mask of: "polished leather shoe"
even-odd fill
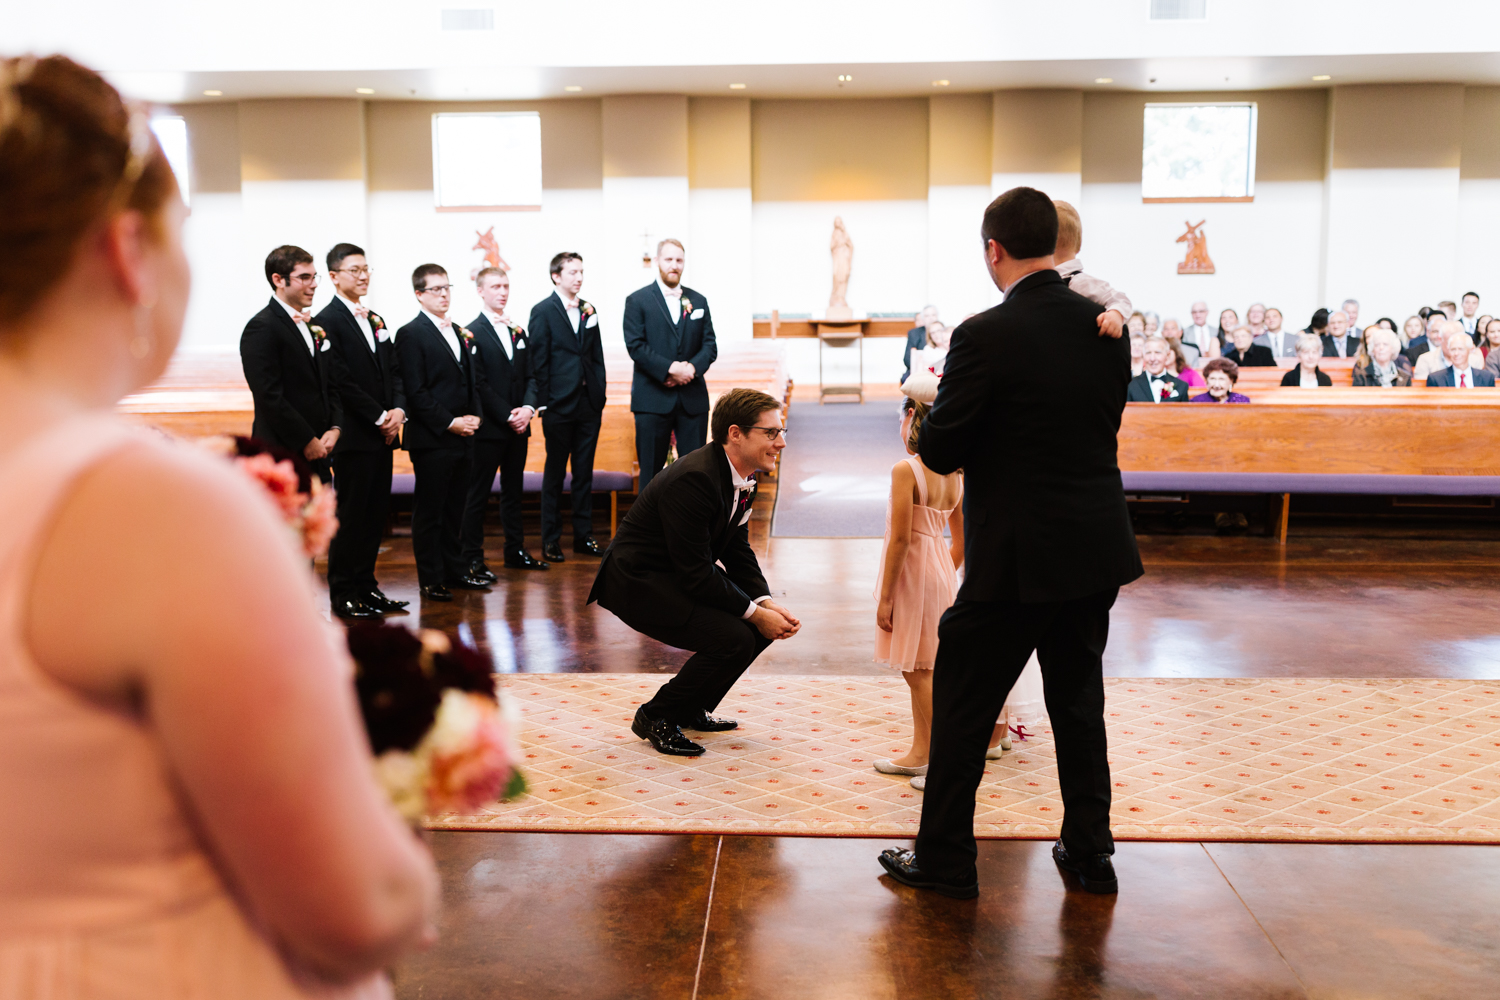
[[[738,727],[738,721],[710,716],[704,711],[695,716],[679,723],[681,729],[703,732],[719,732],[733,730]]]
[[[461,589],[474,590],[487,590],[491,581],[486,580],[471,574],[466,574],[454,580],[446,581],[450,585]]]
[[[560,544],[556,543],[546,543],[543,548],[543,559],[548,563],[560,563],[566,561],[562,550]]]
[[[705,753],[705,748],[685,737],[678,725],[666,720],[650,719],[643,706],[637,710],[631,726],[632,732],[641,739],[648,740],[658,752],[667,755],[696,757]]]
[[[332,613],[340,618],[353,619],[372,619],[381,617],[381,612],[360,600],[351,599],[332,602]]]
[[[454,599],[452,592],[442,585],[425,585],[420,587],[420,593],[422,598],[428,600],[448,602]]]
[[[546,562],[536,559],[523,549],[517,549],[506,553],[504,565],[509,568],[528,570],[546,570],[550,567]]]
[[[1089,892],[1099,894],[1113,894],[1118,892],[1118,883],[1110,855],[1101,853],[1096,855],[1076,858],[1071,856],[1059,838],[1052,847],[1052,855],[1058,867],[1077,876],[1082,887]]]
[[[952,898],[967,899],[977,897],[979,890],[977,881],[968,885],[955,885],[938,881],[925,873],[917,866],[914,852],[908,849],[890,848],[879,854],[879,861],[889,875],[898,882],[913,888],[927,889]]]
[[[377,588],[365,596],[364,603],[387,614],[401,613],[409,606],[409,601],[395,600],[390,598]]]
[[[498,576],[489,569],[482,559],[478,559],[471,562],[469,567],[468,574],[469,577],[482,580],[489,584],[495,584],[498,580]]]
[[[573,544],[573,552],[580,553],[596,556],[602,556],[605,550],[591,537],[575,540]]]

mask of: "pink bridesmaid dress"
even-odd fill
[[[910,544],[892,595],[892,632],[876,627],[875,659],[903,672],[933,669],[938,643],[939,618],[956,600],[958,580],[944,531],[953,509],[939,510],[928,506],[926,470],[917,456],[906,458],[915,475],[918,487],[918,504],[913,507]],[[883,574],[886,552],[890,544],[890,507],[888,503],[885,538],[879,565]],[[879,599],[879,582],[874,595]]]

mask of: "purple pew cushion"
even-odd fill
[[[595,470],[593,478],[592,488],[594,492],[629,491],[633,488],[633,479],[629,473],[610,471]],[[415,477],[413,473],[398,473],[393,475],[392,494],[410,494],[414,493]],[[525,493],[539,493],[542,485],[542,473],[526,471],[523,478],[523,488]],[[571,474],[564,476],[563,491],[569,491],[571,486]],[[500,488],[500,478],[497,474],[492,490],[498,494]]]

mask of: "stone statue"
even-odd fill
[[[846,297],[852,268],[853,244],[841,217],[835,217],[830,246],[832,261],[832,290],[828,307],[825,315],[827,319],[853,319],[853,314]]]

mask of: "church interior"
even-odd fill
[[[246,3],[111,5],[89,0],[67,17],[43,4],[6,13],[0,55],[66,53],[142,104],[188,204],[182,242],[193,279],[179,347],[161,377],[118,402],[122,420],[182,440],[251,435],[265,405],[241,339],[269,297],[272,248],[304,248],[318,277],[308,317],[334,302],[340,244],[367,262],[364,306],[392,331],[433,312],[421,266],[447,276],[454,326],[487,316],[531,329],[573,261],[583,279],[568,329],[595,335],[604,371],[589,490],[548,493],[561,409],[530,415],[530,447],[479,502],[479,585],[433,586],[421,554],[424,456],[394,446],[374,568],[382,596],[409,606],[384,622],[443,633],[483,654],[512,712],[525,793],[419,821],[442,887],[435,937],[388,968],[394,997],[415,998],[1461,998],[1499,995],[1500,813],[1500,435],[1500,167],[1500,11],[1482,0],[1416,5],[1366,1],[1081,0],[1065,8],[1006,0],[725,5],[311,5],[278,13]],[[979,228],[993,200],[1033,187],[1080,219],[1075,270],[1112,288],[1132,370],[1117,437],[1121,486],[1144,575],[1120,589],[1102,662],[1118,895],[1086,892],[1049,857],[1062,818],[1057,749],[1045,707],[1014,718],[976,793],[978,899],[942,898],[886,877],[875,855],[917,837],[924,792],[884,764],[913,741],[907,682],[875,653],[894,471],[907,460],[903,382],[941,366],[1004,300]],[[690,458],[692,431],[661,432],[657,469],[643,440],[641,325],[628,300],[641,289],[656,295],[683,336],[708,304],[711,364],[688,367],[709,399],[697,444],[729,391],[752,388],[776,400],[785,448],[745,492],[749,543],[775,605],[796,612],[801,630],[758,655],[716,710],[740,728],[693,734],[703,757],[658,755],[630,721],[690,655],[592,602],[601,558],[654,480]],[[319,616],[340,627],[337,586],[324,555],[314,561]],[[1086,372],[1064,365],[1045,373],[1057,405],[1083,400]],[[1050,357],[1042,333],[1005,355],[1018,374]],[[509,281],[508,312],[480,294],[494,274]],[[658,277],[675,246],[682,287]]]

